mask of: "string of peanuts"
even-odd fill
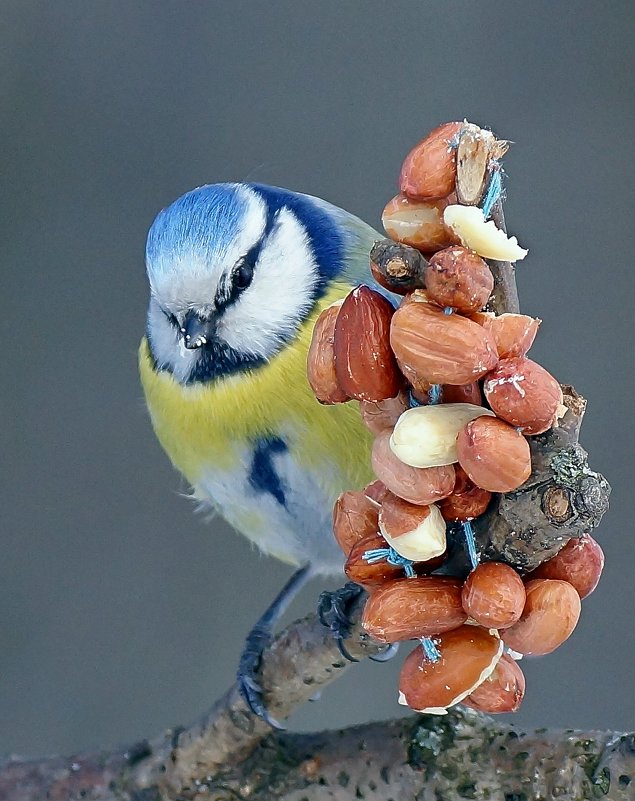
[[[419,711],[440,714],[459,702],[488,713],[516,711],[525,693],[525,678],[517,661],[524,655],[548,654],[570,637],[580,616],[580,601],[597,586],[604,563],[602,549],[589,534],[565,543],[559,552],[528,575],[501,561],[480,561],[471,522],[485,513],[495,494],[512,492],[529,480],[532,469],[528,437],[541,435],[556,425],[566,410],[560,385],[552,375],[527,356],[541,321],[523,314],[495,314],[486,310],[495,285],[487,259],[516,262],[528,253],[488,217],[502,193],[501,161],[508,144],[470,122],[451,122],[436,128],[407,155],[400,174],[400,193],[385,206],[382,221],[391,241],[377,242],[370,255],[371,286],[359,285],[343,300],[324,310],[316,323],[306,373],[320,403],[359,401],[363,420],[375,437],[371,461],[377,480],[363,490],[343,492],[334,508],[334,535],[346,556],[346,576],[369,591],[362,622],[367,632],[380,642],[420,641],[402,665],[399,701]],[[469,556],[470,570],[457,575],[448,558],[459,546],[458,528]],[[396,309],[392,302],[395,294],[402,298]]]

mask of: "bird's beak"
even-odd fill
[[[193,310],[186,314],[183,324],[182,332],[183,338],[183,343],[186,348],[192,350],[198,349],[206,344],[212,339],[214,330],[214,324],[211,320],[201,318]]]

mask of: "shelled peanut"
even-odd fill
[[[466,526],[486,512],[494,493],[513,493],[531,477],[531,454],[527,437],[539,435],[556,425],[564,412],[562,391],[556,379],[526,355],[536,336],[541,320],[517,313],[496,314],[486,310],[496,284],[486,259],[518,260],[527,253],[487,216],[500,188],[500,160],[508,146],[492,134],[464,121],[441,125],[414,148],[402,164],[399,193],[384,208],[383,224],[391,240],[377,241],[370,254],[369,285],[361,285],[319,315],[309,352],[307,374],[316,398],[323,403],[359,402],[361,418],[375,437],[371,463],[378,480],[364,490],[346,492],[336,501],[333,532],[346,558],[346,574],[370,592],[361,623],[370,635],[384,642],[429,638],[433,647],[415,649],[403,665],[399,699],[416,709],[439,713],[460,702],[489,713],[515,711],[522,701],[526,680],[511,655],[550,653],[570,636],[580,615],[580,600],[596,587],[603,565],[602,551],[590,536],[568,543],[558,555],[523,579],[511,564],[481,562],[467,577],[434,575],[448,557],[447,526]]]

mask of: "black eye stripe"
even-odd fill
[[[252,283],[255,267],[261,252],[275,225],[279,210],[274,211],[268,208],[265,228],[261,237],[250,249],[245,255],[238,260],[227,280],[225,291],[216,298],[216,308],[224,308],[235,302],[240,294]]]

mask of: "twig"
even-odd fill
[[[520,308],[515,278],[515,269],[512,263],[493,260],[487,260],[494,277],[494,289],[487,308],[499,314],[508,313],[518,313]],[[501,198],[499,198],[493,206],[491,216],[497,227],[505,232],[506,228]]]

